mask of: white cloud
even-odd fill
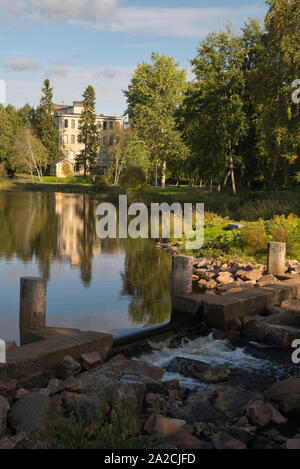
[[[10,72],[12,71],[16,72],[31,71],[35,71],[41,68],[43,66],[42,65],[30,59],[22,58],[18,59],[10,59],[4,60],[3,64],[6,71]]]
[[[223,28],[228,18],[235,24],[239,24],[250,16],[262,16],[266,10],[265,6],[257,5],[244,5],[237,8],[232,7],[174,8],[152,7],[120,7],[121,0],[13,0],[0,0],[0,13],[2,17],[6,15],[25,18],[29,20],[42,21],[49,23],[80,23],[104,30],[165,36],[184,37],[203,37],[212,30]]]
[[[83,92],[90,83],[95,88],[97,97],[97,112],[110,115],[122,115],[126,108],[125,98],[121,90],[127,88],[134,68],[117,66],[113,67],[69,67],[68,69],[68,74],[67,79],[62,76],[54,75],[51,77],[51,85],[54,89],[54,101],[59,104],[63,100],[65,104],[70,104],[75,100],[80,100]],[[39,80],[15,80],[6,79],[7,87],[7,103],[11,103],[19,107],[23,106],[27,101],[32,105],[37,105],[41,95],[42,81],[45,77],[44,73]]]
[[[55,65],[51,67],[50,67],[45,71],[45,75],[50,76],[48,77],[55,76],[65,77],[68,75],[69,71],[67,67],[63,65]]]

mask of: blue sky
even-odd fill
[[[49,77],[54,88],[54,98],[56,103],[70,103],[74,100],[79,100],[86,86],[91,83],[95,88],[97,95],[97,112],[108,114],[122,114],[126,107],[122,92],[127,86],[136,64],[144,60],[148,61],[152,51],[156,51],[174,56],[188,71],[190,78],[189,60],[194,57],[198,43],[202,39],[211,31],[224,28],[228,19],[239,28],[248,17],[263,17],[267,9],[264,0],[184,0],[12,0],[0,0],[0,79],[5,80],[7,85],[7,102],[20,107],[27,102],[35,106],[39,100],[41,84],[44,78]]]

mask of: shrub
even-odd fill
[[[245,226],[241,232],[241,240],[242,244],[247,251],[256,252],[261,252],[266,251],[268,241],[270,240],[267,233],[265,223],[261,218],[259,221],[254,223],[250,223]]]
[[[106,176],[104,175],[100,175],[102,176],[97,176],[95,180],[94,185],[95,190],[100,191],[102,191],[106,189],[108,185],[108,180]]]
[[[7,173],[4,163],[0,163],[0,180],[6,179],[7,177]]]
[[[147,187],[146,182],[146,174],[141,168],[137,167],[132,167],[125,170],[120,177],[119,183],[122,188],[127,192],[136,192],[145,191]]]
[[[267,223],[268,231],[274,241],[286,243],[287,247],[287,252],[291,254],[294,252],[294,246],[297,240],[298,236],[298,220],[296,215],[291,214],[286,217],[283,215],[275,215],[271,221]]]

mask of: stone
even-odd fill
[[[173,446],[177,448],[185,448],[204,449],[205,447],[204,443],[191,435],[171,420],[160,415],[156,416],[154,413],[149,419],[146,424],[144,430],[150,434],[154,432],[158,437],[162,438],[165,443],[169,445]]]
[[[22,447],[22,443],[24,442],[25,438],[25,436],[21,434],[17,434],[10,438],[6,437],[0,441],[0,450],[4,449],[9,450],[17,449],[21,447]]]
[[[175,379],[170,381],[166,381],[165,380],[164,385],[168,390],[179,390],[180,388],[180,384],[178,380]]]
[[[55,389],[53,393],[49,392],[51,394],[61,393],[65,391],[76,393],[85,393],[87,388],[86,384],[80,380],[80,377],[76,378],[73,376],[69,376],[69,377],[60,383]]]
[[[220,432],[212,436],[212,441],[215,448],[215,449],[222,450],[228,450],[237,449],[235,450],[247,449],[246,445],[240,441],[233,438],[231,436],[224,432]]]
[[[262,276],[257,282],[259,286],[263,286],[273,284],[278,282],[278,280],[272,274],[268,274],[263,276]]]
[[[261,428],[265,427],[269,424],[271,420],[270,413],[266,404],[263,400],[258,400],[249,405],[246,412],[246,414],[249,420],[252,425],[257,426]]]
[[[17,432],[22,432],[30,434],[38,432],[39,433],[45,433],[47,429],[47,420],[51,399],[50,397],[42,395],[38,393],[27,393],[20,398],[17,402],[12,405],[8,413],[8,423],[11,428]]]
[[[5,343],[6,349],[6,351],[8,351],[18,348],[18,347],[15,341],[8,341]]]
[[[244,281],[255,281],[259,280],[262,276],[262,272],[260,270],[254,269],[253,270],[247,271],[238,271],[236,274],[237,277],[242,279]]]
[[[139,376],[145,378],[149,378],[157,381],[163,378],[164,370],[156,366],[154,366],[146,362],[135,360],[123,360],[121,361],[111,361],[107,363],[99,369],[99,373],[111,372],[119,378],[125,374],[130,374]]]
[[[228,223],[227,229],[231,231],[234,230],[239,230],[245,227],[244,226],[243,224],[231,223],[229,225]]]
[[[229,321],[227,326],[229,330],[233,331],[237,331],[241,330],[242,325],[241,321],[237,318],[233,319],[234,320]]]
[[[267,410],[269,414],[272,423],[273,423],[277,425],[285,425],[288,421],[288,419],[283,416],[278,410],[269,403],[267,403],[266,406],[267,406]]]
[[[174,418],[185,420],[188,424],[192,425],[199,422],[208,423],[212,423],[222,425],[227,421],[226,416],[212,405],[207,402],[195,399],[188,403],[185,407],[181,408],[172,408],[168,410],[168,415]]]
[[[207,259],[205,258],[201,258],[197,260],[196,266],[199,270],[200,269],[207,266],[211,262]]]
[[[110,408],[105,397],[101,398],[95,395],[91,396],[83,395],[74,395],[65,399],[65,406],[66,410],[69,414],[73,414],[79,416],[83,419],[86,420],[94,416],[98,413],[99,417],[104,417],[109,413]]]
[[[208,290],[212,290],[216,288],[217,284],[215,280],[211,279],[212,280],[208,280],[206,283],[206,287]]]
[[[97,367],[101,365],[102,363],[101,357],[97,351],[93,351],[95,352],[85,353],[81,355],[82,369],[85,371],[87,371]]]
[[[286,444],[286,448],[290,450],[299,450],[300,448],[300,438],[295,438],[297,439],[291,439],[287,440]]]
[[[216,387],[215,396],[212,402],[215,408],[222,412],[224,414],[230,419],[236,419],[240,417],[253,400],[257,399],[257,395],[251,391],[241,390],[230,385],[220,385]],[[212,391],[215,389],[211,387]]]
[[[216,280],[218,284],[232,284],[234,280],[234,278],[230,272],[220,272],[217,277]]]
[[[281,303],[281,307],[296,314],[300,314],[300,301],[299,299],[296,299],[292,300],[287,300]]]
[[[15,400],[18,400],[19,399],[24,395],[28,393],[29,393],[29,391],[23,388],[21,388],[17,390],[14,397],[15,397]]]
[[[8,402],[12,402],[16,390],[17,384],[17,380],[0,380],[0,395],[5,397],[10,401]]]
[[[0,438],[1,438],[5,435],[7,427],[7,414],[10,406],[8,401],[5,397],[1,396],[0,397]]]
[[[296,378],[291,378],[289,379],[280,381],[272,385],[266,392],[266,398],[270,401],[275,403],[281,413],[285,416],[293,418],[300,418],[300,379]]]
[[[56,379],[51,379],[48,384],[47,388],[49,391],[49,395],[54,395],[59,389],[63,381],[55,378]]]
[[[167,348],[170,346],[172,338],[172,334],[166,334],[156,337],[152,337],[151,339],[147,339],[146,341],[149,346],[154,350],[164,350],[162,349]]]
[[[63,361],[59,364],[57,374],[60,379],[64,380],[69,377],[72,376],[79,374],[81,371],[81,365],[70,356],[66,356]]]
[[[217,383],[228,380],[232,377],[232,374],[228,367],[224,366],[225,365],[214,366],[195,360],[178,357],[175,357],[171,362],[166,368],[167,372],[179,373],[185,376],[190,376],[195,378],[202,382],[207,383]]]
[[[293,341],[299,338],[299,331],[298,327],[293,327],[289,325],[282,324],[286,319],[290,324],[289,317],[284,318],[280,313],[276,315],[267,317],[268,318],[256,318],[243,327],[241,332],[243,337],[250,341],[262,343],[269,345],[276,345],[285,348],[291,348]],[[278,322],[275,322],[275,318],[277,318]]]

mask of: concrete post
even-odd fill
[[[268,242],[268,259],[267,268],[269,274],[278,275],[284,275],[286,270],[285,259],[286,261],[286,243],[272,242]]]
[[[20,278],[20,330],[40,330],[46,327],[46,283],[42,278],[26,277]]]
[[[172,259],[172,273],[171,296],[177,296],[186,295],[192,292],[192,287],[193,265],[193,257],[187,256],[174,256]]]

